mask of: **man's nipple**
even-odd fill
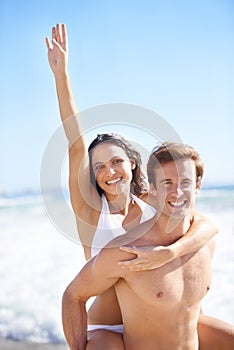
[[[163,296],[164,293],[162,292],[158,292],[156,295],[157,299],[158,298],[164,297]]]

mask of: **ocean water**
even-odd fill
[[[31,193],[0,195],[0,279],[1,283],[0,294],[0,336],[17,340],[58,343],[64,342],[61,320],[61,300],[64,289],[75,276],[85,262],[81,245],[74,241],[72,234],[68,238],[61,232],[65,230],[54,223],[49,211],[45,209],[40,194]],[[234,324],[234,191],[234,187],[223,188],[203,189],[197,201],[197,208],[210,217],[216,222],[220,230],[216,238],[217,244],[213,262],[213,282],[210,290],[203,302],[204,313],[217,317]],[[51,207],[63,217],[64,205],[53,195],[50,201]],[[70,210],[68,203],[65,211]],[[64,213],[65,221],[68,214]]]

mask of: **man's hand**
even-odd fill
[[[68,58],[68,52],[67,33],[65,24],[56,24],[56,26],[52,28],[52,41],[50,41],[49,37],[46,37],[46,43],[48,50],[48,58],[49,64],[54,74],[63,73],[67,72]]]
[[[173,249],[169,247],[160,246],[156,247],[154,246],[140,247],[129,247],[123,246],[118,249],[127,252],[132,253],[137,255],[137,258],[130,260],[123,261],[119,261],[118,264],[123,268],[127,268],[131,271],[138,271],[149,270],[153,269],[158,268],[169,262],[175,258]]]

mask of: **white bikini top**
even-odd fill
[[[105,196],[106,195],[102,195],[102,210],[99,219],[97,228],[93,238],[91,250],[91,255],[92,257],[99,253],[100,250],[109,242],[113,239],[118,236],[126,233],[125,229],[120,225],[120,223],[113,220],[114,215],[111,215],[110,212],[108,202]],[[131,198],[137,203],[140,208],[142,212],[140,223],[144,222],[144,221],[148,220],[154,216],[156,212],[156,209],[149,205],[139,198],[132,194],[131,193]]]

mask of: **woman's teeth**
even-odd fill
[[[113,180],[107,181],[105,182],[109,185],[114,184],[120,181],[121,179],[122,178],[118,178]]]

